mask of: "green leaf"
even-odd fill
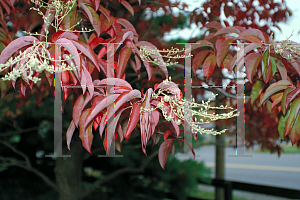
[[[10,138],[10,142],[14,143],[18,143],[21,139],[20,135],[15,135]]]
[[[299,111],[295,120],[290,134],[289,135],[290,140],[292,144],[292,147],[300,138],[300,122]]]
[[[285,124],[290,112],[290,110],[288,110],[286,114],[281,116],[278,124],[278,129],[279,135],[282,140],[284,140]]]
[[[1,166],[0,168],[0,172],[4,171],[8,168],[5,166]]]
[[[284,137],[288,135],[290,133],[295,121],[295,119],[298,114],[300,107],[300,97],[299,97],[293,101],[290,109],[291,111],[286,121],[285,126],[285,130]]]
[[[267,49],[264,53],[262,58],[263,64],[263,68],[262,66],[263,72],[263,78],[266,84],[269,80],[268,74],[269,64],[269,49]]]
[[[254,101],[258,98],[261,93],[263,89],[264,83],[264,82],[259,80],[257,81],[256,81],[252,88],[250,96],[251,100],[251,104],[253,105]]]
[[[272,65],[272,74],[273,76],[276,72],[276,65],[275,61],[271,58],[270,58]]]

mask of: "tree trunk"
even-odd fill
[[[225,178],[225,148],[224,150],[225,142],[225,133],[223,133],[219,135],[216,135],[216,145],[215,164],[216,162],[215,169],[215,178],[224,180]],[[215,199],[218,200],[224,200],[224,189],[219,187],[215,187]],[[219,107],[221,105],[222,99],[219,98],[221,97],[217,97],[216,102],[216,106],[218,106]],[[221,132],[222,128],[217,126],[216,129]],[[221,111],[220,110],[216,110],[216,113],[221,113]]]
[[[225,143],[225,137],[224,133],[220,135],[217,135],[216,138],[216,163],[215,174],[215,178],[224,180],[225,176],[225,151],[224,147]],[[215,199],[218,200],[224,200],[224,189],[222,188],[216,187],[215,190]]]
[[[82,188],[81,184],[82,180],[82,172],[83,160],[84,152],[85,152],[81,144],[79,137],[73,137],[72,140],[71,157],[58,157],[56,163],[55,171],[56,181],[58,189],[59,197],[60,200],[81,200]],[[66,147],[63,152],[66,152]]]

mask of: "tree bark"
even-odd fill
[[[219,135],[216,135],[216,145],[215,164],[216,162],[215,169],[215,178],[224,180],[225,178],[225,147],[224,149],[225,143],[225,133],[223,133]],[[219,187],[215,187],[215,199],[218,200],[224,200],[224,189]],[[216,106],[218,106],[219,107],[221,105],[222,99],[219,98],[221,97],[217,97],[216,102]],[[216,129],[221,132],[222,128],[217,126]],[[221,112],[220,110],[216,110],[216,113],[220,113]]]
[[[225,137],[224,133],[220,135],[217,135],[216,138],[216,163],[215,178],[220,179],[225,179],[225,151],[224,147],[225,143]],[[222,188],[216,187],[215,190],[215,199],[218,200],[224,200],[224,189]]]
[[[71,157],[58,157],[56,162],[55,173],[56,181],[58,189],[59,197],[60,200],[81,200],[82,188],[82,173],[83,159],[85,151],[84,150],[81,144],[79,137],[73,137],[72,140]],[[68,151],[65,147],[64,152]],[[66,153],[63,154],[66,155]]]

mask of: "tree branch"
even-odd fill
[[[211,87],[213,88],[205,88],[213,92],[217,91],[218,94],[221,94],[227,97],[231,98],[238,99],[237,95],[232,94],[228,93],[220,88],[215,88]],[[211,75],[211,77],[221,78],[233,80],[237,80],[235,79],[229,78],[227,77],[223,77],[215,75]],[[179,64],[176,64],[171,66],[176,67],[181,69],[184,69],[185,67],[183,65]],[[247,97],[247,99],[251,97],[249,96],[245,96],[246,99]],[[241,98],[244,99],[244,97]]]
[[[104,184],[114,179],[123,174],[128,173],[143,173],[146,167],[155,156],[157,156],[158,152],[158,151],[153,152],[148,158],[146,162],[145,162],[138,168],[125,168],[119,169],[113,172],[103,179],[95,181],[87,190],[82,196],[81,198],[85,198],[94,192],[99,186]]]
[[[0,136],[11,136],[20,134],[33,131],[38,130],[39,127],[37,125],[36,127],[32,127],[27,129],[21,129],[16,131],[12,131],[1,133]]]
[[[3,162],[0,166],[6,167],[13,166],[20,167],[29,171],[35,174],[39,177],[49,186],[56,191],[58,190],[56,184],[52,181],[44,174],[38,170],[34,168],[33,168],[27,155],[26,155],[15,148],[15,147],[8,143],[2,140],[0,140],[0,143],[4,145],[10,149],[17,154],[21,156],[25,159],[25,161],[17,160],[19,159],[10,158],[0,157],[0,160]]]

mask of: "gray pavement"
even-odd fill
[[[277,154],[263,153],[254,153],[245,151],[245,155],[252,155],[255,157],[228,157],[228,155],[235,155],[236,153],[232,147],[225,147],[225,179],[235,181],[272,186],[300,190],[300,154],[282,154],[279,158]],[[215,171],[215,146],[204,146],[194,150],[197,156],[195,160],[200,161],[198,162],[204,161],[206,166],[212,168],[212,177],[214,177]],[[247,192],[235,191],[232,194],[246,197],[250,199],[269,200],[284,200],[287,198],[282,198],[265,195],[251,193]],[[188,153],[185,157],[178,157],[178,159],[187,159],[191,158],[192,153]],[[206,188],[206,190],[214,190],[212,187],[200,185],[199,188]]]

